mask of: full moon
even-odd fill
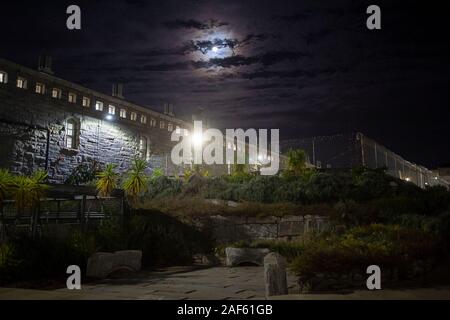
[[[218,51],[218,47],[214,46],[212,49],[212,51],[216,53]]]

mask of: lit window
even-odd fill
[[[26,89],[27,87],[27,81],[26,79],[22,77],[18,77],[17,80],[17,87],[22,89]]]
[[[41,83],[36,83],[35,92],[39,94],[44,94],[45,92],[45,85]]]
[[[61,90],[57,88],[53,88],[52,91],[52,98],[60,99],[61,97]]]
[[[126,109],[120,109],[120,117],[122,118],[126,118]]]
[[[136,121],[137,119],[137,113],[135,112],[131,112],[131,113],[130,117],[132,121]]]
[[[157,122],[156,119],[152,118],[150,122],[150,124],[152,127],[156,127]]]
[[[167,125],[168,131],[172,132],[170,131],[173,131],[173,124],[172,123],[168,123],[168,127]]]
[[[96,101],[95,110],[99,111],[103,111],[103,102],[99,101]]]
[[[83,107],[90,107],[90,98],[86,97],[83,97],[82,103]]]
[[[108,113],[114,115],[115,113],[115,106],[111,105],[109,105],[108,109]]]
[[[160,121],[160,129],[164,129],[165,127],[165,123],[162,121]]]
[[[3,71],[0,71],[0,83],[7,83],[7,73]]]
[[[76,94],[74,93],[69,93],[68,96],[68,102],[71,103],[76,103]]]
[[[146,124],[147,122],[147,117],[145,115],[141,115],[141,123]]]
[[[146,160],[147,156],[147,139],[144,137],[140,137],[139,144],[139,151],[140,157],[145,160]]]
[[[67,121],[66,130],[66,142],[65,144],[67,149],[76,149],[78,145],[78,138],[79,128],[78,123],[75,119],[71,119]]]

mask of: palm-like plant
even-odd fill
[[[98,174],[97,175],[98,179],[96,183],[96,187],[98,192],[99,197],[109,197],[114,189],[117,188],[118,173],[115,170],[115,169],[117,165],[115,164],[107,164],[104,170]]]
[[[145,172],[147,165],[146,161],[141,159],[134,159],[131,169],[128,173],[123,185],[124,190],[127,196],[133,200],[135,200],[137,197],[139,195],[147,190],[148,182],[148,177]]]
[[[305,151],[301,149],[292,149],[287,152],[288,161],[288,171],[289,171],[295,175],[299,175],[303,172],[306,167],[307,155]]]
[[[2,169],[0,169],[0,207],[2,202],[7,196],[11,191],[11,188],[13,181],[12,177],[8,170]]]
[[[50,187],[44,183],[47,177],[47,173],[42,170],[38,170],[29,177],[23,176],[14,177],[13,182],[13,195],[17,209],[19,214],[23,212],[26,208],[35,208],[39,205],[40,201],[45,195],[46,192]]]

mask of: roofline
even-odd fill
[[[55,81],[59,82],[64,85],[80,91],[83,91],[102,99],[106,99],[112,102],[117,104],[134,108],[140,111],[149,113],[151,115],[157,116],[164,120],[169,121],[180,124],[186,125],[190,125],[189,122],[179,118],[169,116],[163,113],[157,111],[137,104],[130,101],[112,96],[83,86],[75,83],[55,76],[41,71],[30,68],[8,60],[0,57],[0,64],[4,64],[9,65],[23,71],[42,77],[47,78],[51,81]]]

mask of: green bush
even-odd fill
[[[205,254],[213,252],[214,244],[213,240],[207,232],[201,231],[196,228],[167,215],[145,210],[136,210],[126,230],[127,236],[127,248],[132,249],[142,250],[143,254],[143,267],[178,265],[188,264],[192,262],[192,255],[199,253]]]
[[[74,265],[85,266],[90,255],[96,251],[95,238],[91,235],[73,231],[67,238],[63,239],[52,236],[47,236],[31,237],[25,234],[21,234],[9,240],[9,243],[3,244],[0,248],[1,263],[0,270],[0,282],[5,283],[13,281],[18,282],[59,278],[60,279],[66,277],[66,268],[70,265]]]
[[[364,274],[367,267],[374,264],[379,266],[383,270],[398,274],[399,278],[405,278],[415,273],[414,266],[418,263],[426,263],[431,267],[438,261],[444,257],[445,250],[443,244],[439,238],[431,234],[418,230],[392,225],[371,224],[367,226],[355,227],[340,235],[331,234],[321,235],[305,244],[304,249],[294,260],[291,268],[303,279],[311,278],[318,274],[330,274],[347,275],[355,273]]]
[[[146,199],[161,198],[181,193],[182,189],[183,182],[178,179],[172,179],[166,176],[158,176],[150,179],[148,188],[143,198]]]

